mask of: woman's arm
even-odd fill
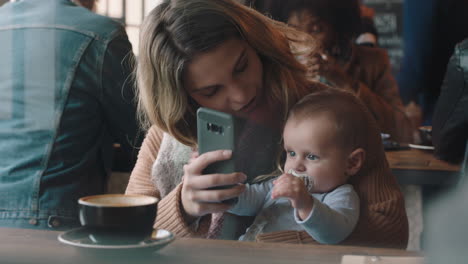
[[[397,84],[391,72],[390,62],[387,54],[382,50],[375,48],[358,47],[365,52],[356,56],[362,57],[356,59],[364,61],[358,67],[362,67],[360,76],[353,76],[355,80],[359,80],[357,90],[357,95],[368,107],[378,124],[382,132],[390,134],[393,140],[401,142],[412,142],[412,127],[410,119],[406,115],[404,111],[404,107],[400,98]]]
[[[390,134],[393,140],[400,142],[408,143],[413,141],[412,134],[413,127],[412,127],[410,119],[405,114],[401,101],[398,102],[392,101],[392,97],[398,97],[398,95],[386,94],[386,98],[381,95],[372,91],[364,83],[360,82],[357,95],[364,103],[367,106],[377,122],[382,133]],[[388,90],[396,90],[396,87]]]
[[[160,198],[159,190],[153,183],[151,180],[151,172],[154,161],[155,162],[162,140],[163,136],[163,132],[154,126],[149,129],[139,152],[137,161],[135,166],[131,174],[128,185],[126,189],[126,194],[139,194],[152,196]]]
[[[129,182],[126,190],[126,194],[139,194],[152,196],[160,198],[160,192],[151,179],[152,167],[157,157],[164,133],[154,126],[149,129],[141,147],[136,164],[131,174]],[[205,221],[201,222],[195,233],[194,227],[188,223],[184,217],[181,201],[181,196],[182,184],[180,184],[158,203],[158,211],[154,227],[168,230],[181,237],[188,236],[199,236],[207,232],[210,224],[210,217],[206,217]]]
[[[183,183],[178,185],[164,197],[161,200],[158,204],[158,211],[154,227],[156,228],[169,230],[179,236],[198,236],[205,237],[208,233],[209,227],[220,223],[211,223],[211,219],[212,213],[217,213],[226,211],[229,207],[229,205],[217,202],[231,198],[236,197],[244,190],[244,186],[238,185],[232,188],[220,190],[207,190],[215,186],[236,184],[245,181],[246,176],[240,173],[203,175],[200,173],[208,164],[225,159],[230,158],[230,155],[221,155],[224,151],[220,150],[203,154],[192,159],[184,167]],[[161,198],[160,192],[151,177],[152,171],[152,166],[155,161],[161,146],[163,136],[163,132],[153,126],[149,131],[144,141],[138,157],[137,163],[131,175],[129,183],[127,187],[126,193],[131,194],[139,194],[150,195]],[[171,177],[171,175],[158,175],[158,177]],[[201,216],[200,221],[194,221]]]

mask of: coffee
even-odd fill
[[[119,243],[119,240],[130,241],[135,242],[151,235],[157,212],[157,202],[160,200],[152,196],[116,194],[107,194],[84,197],[79,199],[79,216],[81,225],[89,229],[92,237],[98,242],[115,243]]]
[[[418,129],[421,140],[421,144],[424,145],[432,145],[432,126],[420,126]]]
[[[152,204],[156,203],[158,198],[146,196],[135,196],[115,194],[110,194],[108,195],[100,195],[84,197],[79,200],[81,204],[86,204],[92,206],[100,206],[119,207],[134,206],[138,206]]]

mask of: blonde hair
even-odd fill
[[[288,120],[295,120],[299,121],[315,117],[321,114],[326,115],[330,121],[334,124],[335,130],[335,140],[338,146],[343,149],[350,152],[358,148],[363,148],[366,152],[368,149],[369,133],[377,133],[374,131],[369,131],[369,120],[372,120],[373,118],[367,107],[353,94],[347,91],[335,88],[329,88],[329,89],[312,93],[304,97],[296,104],[292,107],[288,115]]]
[[[281,116],[285,119],[288,108],[301,97],[311,91],[311,84],[305,79],[305,67],[297,62],[289,46],[289,41],[302,41],[299,33],[283,24],[272,20],[262,15],[256,11],[231,0],[166,0],[149,13],[141,26],[139,54],[135,75],[137,84],[138,104],[140,118],[145,128],[155,125],[172,136],[185,145],[196,146],[196,128],[195,115],[198,105],[189,97],[184,88],[183,75],[188,63],[196,54],[209,51],[231,38],[239,38],[245,40],[258,54],[263,64],[263,86],[270,90],[266,93],[268,103],[279,108]]]

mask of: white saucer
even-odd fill
[[[118,250],[119,252],[126,251],[139,251],[152,252],[162,248],[173,241],[175,237],[171,232],[161,229],[154,231],[152,236],[134,243],[108,244],[96,242],[88,229],[84,227],[73,229],[60,234],[57,239],[62,243],[76,247],[80,249],[85,249],[93,251],[113,251]]]
[[[412,144],[408,144],[409,147],[417,149],[426,150],[433,150],[435,149],[434,146],[422,145]]]
[[[390,138],[390,135],[389,134],[381,133],[380,133],[382,141],[383,140],[385,140]]]

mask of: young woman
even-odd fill
[[[279,136],[288,111],[301,97],[325,87],[317,83],[310,83],[305,76],[306,70],[297,62],[289,47],[290,39],[284,36],[297,36],[296,32],[263,16],[255,11],[230,0],[177,0],[165,1],[149,14],[142,25],[139,58],[136,74],[139,94],[139,107],[150,128],[139,154],[139,158],[130,178],[126,193],[138,193],[161,197],[155,227],[170,230],[180,236],[196,236],[237,239],[241,231],[236,220],[223,214],[231,205],[220,202],[238,196],[246,188],[239,184],[232,188],[219,190],[208,189],[212,187],[242,183],[249,176],[267,173],[275,170],[275,158],[280,146]],[[350,243],[405,247],[407,238],[407,225],[402,196],[395,180],[389,172],[387,164],[374,163],[382,172],[368,177],[363,177],[354,185],[358,193],[363,192],[361,218],[357,228],[350,236]],[[232,152],[221,150],[200,155],[191,153],[196,146],[196,123],[195,112],[199,106],[207,107],[245,118],[251,122],[246,138],[246,148],[238,151],[237,155],[246,158],[244,173],[202,175],[202,171],[208,164],[231,158]]]

